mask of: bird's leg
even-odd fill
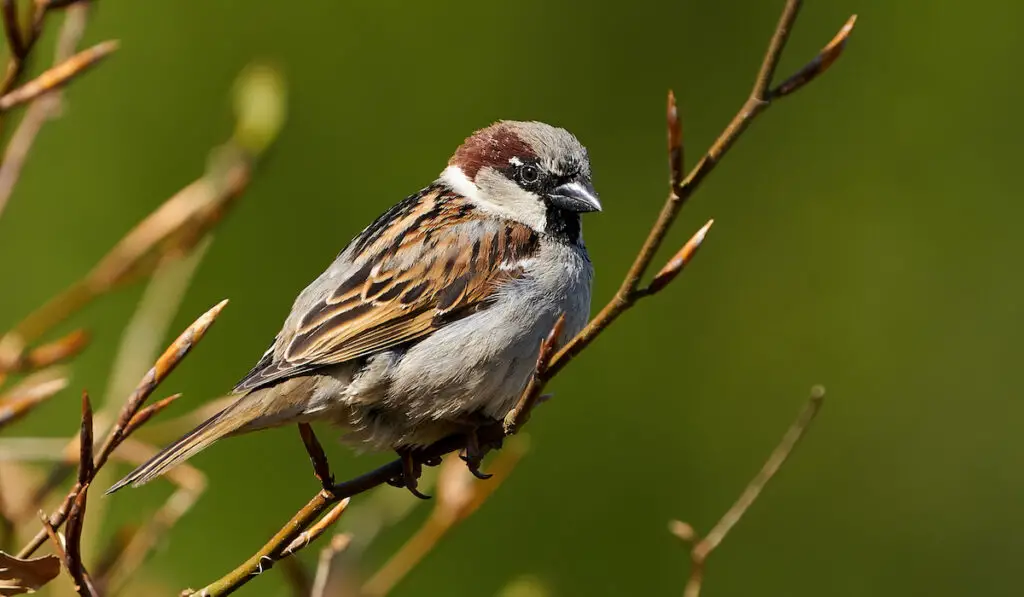
[[[417,458],[413,449],[409,448],[398,448],[396,450],[402,462],[402,471],[401,475],[389,480],[388,483],[397,487],[404,487],[410,491],[415,497],[422,499],[430,499],[430,497],[417,490],[418,480],[422,473],[422,464]]]

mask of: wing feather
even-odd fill
[[[338,258],[350,260],[340,275],[329,270],[304,291],[271,348],[256,366],[234,389],[242,393],[326,366],[341,364],[424,338],[441,327],[488,306],[502,284],[524,275],[522,262],[537,253],[540,238],[528,226],[497,220],[480,213],[464,198],[441,187],[430,187],[390,210],[360,234]]]

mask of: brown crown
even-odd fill
[[[473,134],[460,146],[449,161],[449,166],[458,166],[470,180],[475,180],[477,174],[481,168],[490,167],[497,169],[508,168],[510,158],[517,157],[525,161],[536,157],[534,152],[527,143],[522,140],[513,127],[506,123],[496,123]]]

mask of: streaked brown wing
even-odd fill
[[[366,257],[354,260],[350,272],[298,317],[291,316],[270,351],[236,387],[235,392],[243,392],[324,366],[338,364],[420,339],[443,326],[487,306],[497,286],[524,273],[520,263],[538,250],[538,236],[527,226],[484,217],[463,198],[455,194],[434,189],[414,197],[370,226],[352,244],[352,250]]]

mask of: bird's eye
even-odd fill
[[[523,165],[520,169],[519,175],[522,182],[527,183],[532,183],[537,181],[539,176],[539,171],[535,166],[529,165]]]

